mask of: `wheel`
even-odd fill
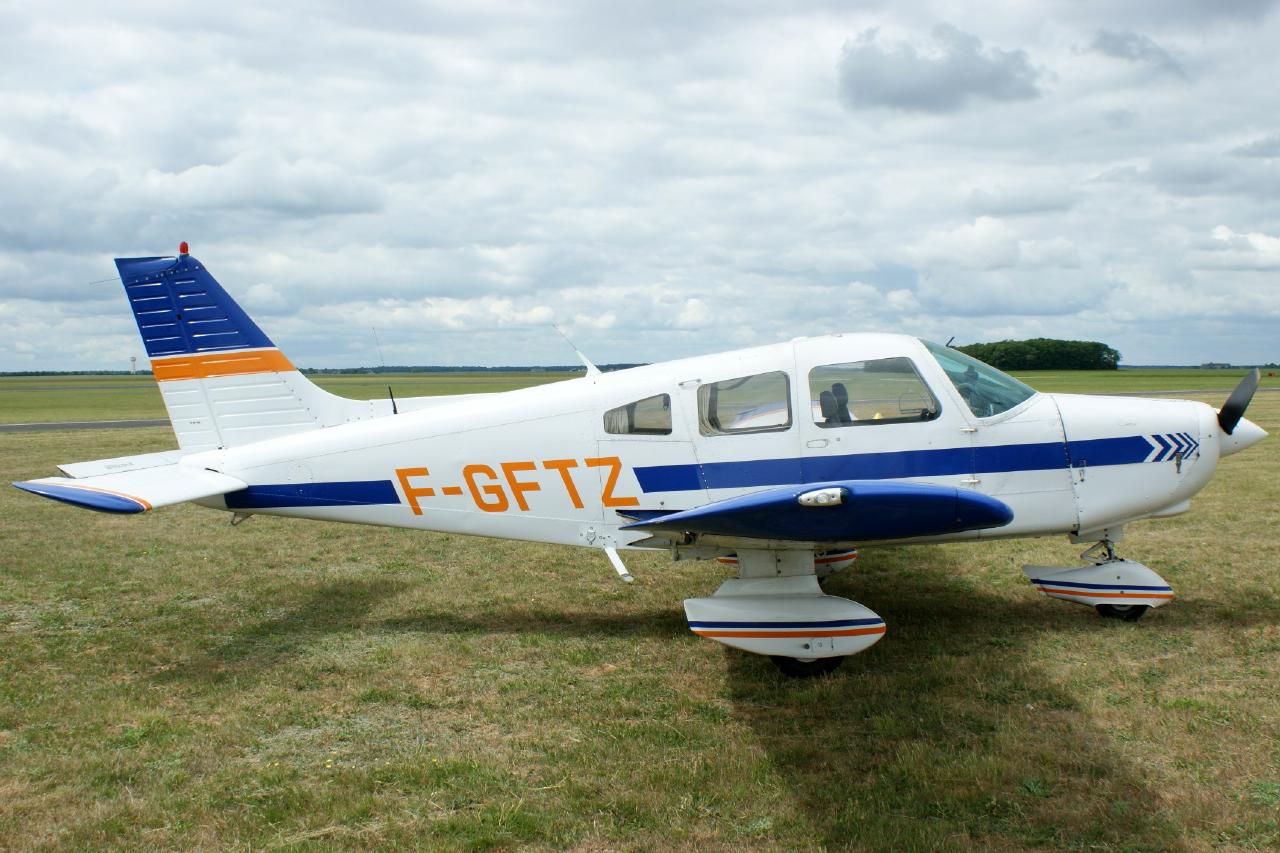
[[[1095,606],[1098,615],[1104,618],[1118,619],[1129,622],[1140,620],[1150,608],[1146,605],[1118,605],[1100,604]]]
[[[782,656],[770,656],[773,662],[784,675],[793,678],[810,678],[829,674],[838,668],[844,660],[843,656],[831,657],[806,660]]]

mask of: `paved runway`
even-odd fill
[[[63,430],[107,429],[126,428],[156,427],[169,425],[169,419],[151,419],[145,420],[76,421],[65,422],[0,424],[0,433],[11,432],[41,432]]]

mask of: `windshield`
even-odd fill
[[[973,413],[982,418],[994,416],[1010,410],[1035,394],[1035,390],[1014,378],[957,350],[922,339],[922,342],[935,358]]]

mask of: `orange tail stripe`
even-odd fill
[[[212,353],[151,360],[152,370],[157,381],[165,381],[191,379],[202,379],[211,377],[292,371],[296,369],[280,350],[276,349],[256,350]]]
[[[710,630],[694,629],[692,633],[709,638],[719,637],[738,638],[811,638],[884,634],[887,629],[885,625],[876,627],[819,631],[804,630],[798,631],[754,631]]]
[[[1041,592],[1061,594],[1059,596],[1075,596],[1079,598],[1171,598],[1175,595],[1171,593],[1111,593],[1095,592],[1091,589],[1060,589],[1056,587],[1037,587]]]

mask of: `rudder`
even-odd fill
[[[115,260],[181,450],[194,451],[231,447],[341,423],[360,416],[356,410],[361,404],[325,392],[305,378],[198,261],[187,253],[185,242],[177,257],[120,258]]]

